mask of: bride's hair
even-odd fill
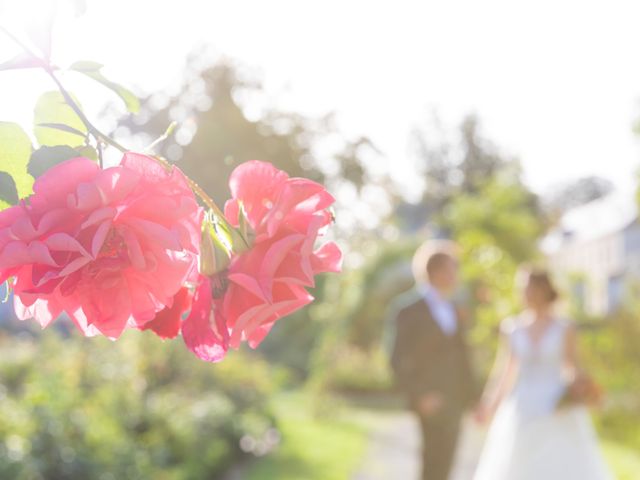
[[[559,294],[550,275],[549,271],[543,268],[527,266],[520,269],[518,273],[518,284],[523,288],[528,285],[533,285],[546,291],[549,302],[553,303],[559,298]]]

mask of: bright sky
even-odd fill
[[[335,110],[339,127],[349,135],[368,135],[407,179],[411,178],[409,142],[410,132],[428,119],[434,107],[447,125],[456,125],[465,113],[474,112],[481,117],[486,135],[508,153],[521,157],[528,182],[536,190],[565,179],[590,174],[606,176],[624,188],[631,186],[640,158],[631,126],[640,113],[640,3],[633,1],[548,1],[524,2],[511,0],[365,1],[236,0],[232,1],[88,0],[87,14],[75,20],[63,19],[55,35],[54,58],[62,67],[80,58],[100,61],[110,77],[148,92],[176,84],[187,53],[197,44],[210,43],[221,53],[252,67],[265,84],[271,105],[316,116]],[[35,72],[0,74],[0,120],[30,119],[35,92],[46,84]],[[12,2],[24,6],[13,16],[6,14],[9,2],[0,0],[5,9],[0,24],[16,29],[47,0]],[[0,38],[0,60],[16,52],[7,39]]]

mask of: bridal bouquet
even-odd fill
[[[591,377],[584,375],[579,375],[574,378],[567,386],[564,393],[558,402],[558,408],[565,408],[578,405],[584,405],[592,407],[596,407],[601,404],[603,397],[603,391],[600,385],[595,382]]]
[[[41,67],[59,88],[42,96],[36,107],[35,149],[29,136],[15,123],[0,122],[0,281],[12,292],[16,315],[23,320],[33,318],[44,328],[65,312],[84,336],[102,335],[115,340],[127,329],[147,330],[166,340],[181,335],[187,347],[201,359],[213,362],[221,360],[229,348],[237,348],[243,341],[256,348],[279,319],[307,305],[314,299],[306,289],[314,286],[314,277],[321,272],[340,272],[342,252],[334,242],[315,245],[334,220],[329,208],[335,200],[322,185],[303,178],[292,178],[269,163],[255,160],[239,165],[229,177],[230,197],[222,209],[191,179],[177,167],[149,152],[131,152],[97,129],[85,115],[75,97],[64,88],[47,56],[38,54],[14,37],[25,53],[1,65],[0,70]],[[69,68],[100,82],[117,93],[131,110],[137,109],[137,100],[129,91],[101,76],[99,63],[78,62]],[[101,151],[109,146],[123,152],[119,164],[105,168]]]

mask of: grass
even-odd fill
[[[637,404],[637,399],[629,405],[621,403],[624,407],[596,413],[593,418],[601,439],[602,448],[608,464],[614,472],[616,480],[636,480],[640,478],[640,418],[633,407]]]
[[[311,398],[301,393],[278,395],[274,403],[280,422],[282,442],[276,451],[252,464],[246,476],[246,480],[347,480],[360,466],[366,452],[369,428],[383,415],[385,410],[375,405],[360,406],[332,404],[331,410],[324,412],[322,416],[313,416]],[[611,441],[601,441],[602,447],[607,462],[617,480],[638,480],[640,473],[640,454],[633,448]]]
[[[617,480],[638,480],[640,473],[640,453],[629,447],[627,447],[611,442],[603,442],[602,447],[608,464],[613,471],[614,475]]]
[[[249,469],[246,480],[347,480],[359,466],[363,458],[367,444],[367,431],[360,423],[338,407],[336,411],[316,417],[312,414],[309,398],[303,395],[296,394],[278,397],[276,408],[279,412],[282,442],[276,451],[265,458],[254,463]]]

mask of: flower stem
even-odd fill
[[[186,175],[185,177],[189,186],[193,191],[203,202],[206,206],[214,212],[214,214],[218,216],[223,223],[228,223],[222,211],[213,200],[196,182]],[[165,159],[161,157],[153,155],[149,155],[167,170],[173,169],[174,165]]]
[[[27,45],[9,31],[4,26],[0,25],[0,30],[20,47],[29,55],[39,62],[41,67],[56,84],[65,101],[71,109],[75,112],[89,132],[95,137],[98,142],[103,141],[113,146],[122,152],[126,152],[127,149],[114,140],[102,132],[90,122],[79,106],[58,79],[54,72],[54,67],[34,53]]]
[[[129,150],[107,135],[103,133],[91,123],[82,110],[54,73],[54,67],[34,53],[27,45],[9,31],[4,26],[0,25],[0,31],[11,39],[29,55],[40,62],[42,68],[55,83],[68,106],[74,111],[87,129],[90,134],[94,136],[98,144],[98,148],[100,164],[102,168],[102,153],[100,143],[104,142],[114,147],[123,153]],[[222,211],[208,194],[193,180],[185,175],[187,181],[189,186],[193,191],[203,202],[211,210],[219,217],[221,222],[228,224]],[[168,170],[172,169],[174,165],[163,158],[153,155],[148,155]],[[175,127],[173,123],[167,130],[164,135],[154,142],[149,148],[151,148],[167,138]]]
[[[69,106],[76,113],[87,129],[96,139],[98,142],[103,141],[109,144],[123,153],[129,151],[113,139],[102,132],[90,122],[79,106],[61,83],[49,65],[43,68],[49,76],[56,84],[65,101]]]
[[[152,152],[155,147],[163,142],[169,138],[172,134],[177,126],[177,121],[172,121],[164,133],[144,149],[144,153],[148,153]]]
[[[27,54],[31,56],[38,61],[42,62],[42,60],[25,44],[8,30],[4,26],[0,25],[0,30],[27,53]]]

